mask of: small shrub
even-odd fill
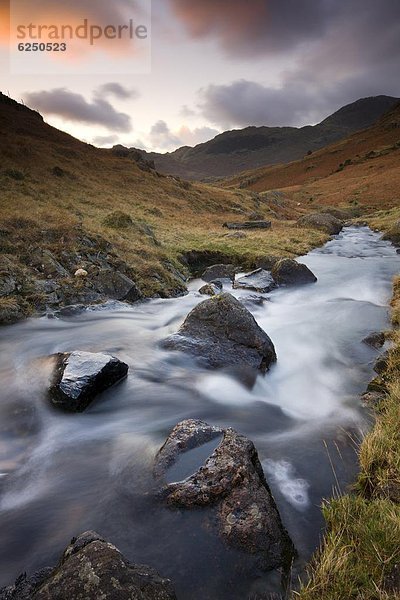
[[[23,172],[19,170],[15,169],[7,169],[5,172],[5,173],[8,177],[13,179],[17,181],[23,181],[25,178],[25,176]]]
[[[109,227],[116,229],[125,229],[130,227],[134,224],[131,218],[127,213],[118,210],[111,213],[103,220],[103,224]]]
[[[55,166],[52,170],[52,174],[57,177],[62,177],[65,175],[65,171],[60,167],[59,166]]]

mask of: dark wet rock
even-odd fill
[[[222,288],[222,284],[220,284],[220,282],[216,283],[212,282],[203,286],[199,289],[199,293],[203,295],[213,296],[220,293]]]
[[[0,273],[0,297],[5,296],[12,294],[16,291],[17,286],[17,282],[15,276],[10,273]]]
[[[374,366],[374,370],[377,374],[381,375],[387,371],[388,365],[389,352],[387,351],[383,353],[377,358],[377,359]]]
[[[54,315],[56,317],[62,317],[60,318],[67,317],[71,317],[76,316],[80,314],[86,310],[86,305],[82,304],[73,304],[75,305],[70,305],[63,307],[55,312]]]
[[[393,225],[393,227],[383,234],[382,239],[385,240],[392,242],[395,246],[400,246],[400,220]]]
[[[31,263],[35,268],[48,277],[53,278],[69,278],[71,274],[58,262],[54,256],[50,251],[45,249],[37,248],[32,252],[31,257]]]
[[[271,273],[262,269],[258,269],[240,278],[235,280],[233,287],[236,289],[240,288],[247,289],[262,293],[266,293],[277,287]]]
[[[191,508],[200,507],[213,507],[215,511],[215,526],[219,534],[229,545],[254,555],[257,559],[259,567],[268,570],[281,567],[289,567],[294,553],[293,546],[287,533],[283,526],[275,503],[265,478],[254,444],[249,440],[232,429],[221,429],[197,420],[186,420],[176,426],[157,455],[154,472],[160,486],[160,497],[171,507]],[[166,484],[170,468],[187,453],[213,440],[221,438],[219,445],[198,469],[184,480]]]
[[[76,351],[69,353],[60,353],[55,356],[56,362],[53,379],[49,392],[49,397],[52,404],[57,407],[70,412],[81,412],[89,405],[96,396],[126,377],[129,366],[113,356],[105,354]]]
[[[373,332],[366,337],[362,341],[373,348],[378,349],[382,347],[385,343],[385,336],[384,332]]]
[[[263,221],[255,221],[233,222],[228,222],[223,224],[223,227],[234,230],[241,229],[271,229],[272,225],[271,221],[267,221],[261,220]]]
[[[36,597],[35,593],[46,580],[53,572],[53,567],[42,569],[33,574],[31,577],[27,577],[26,573],[21,574],[17,579],[14,585],[0,589],[0,600],[30,600]]]
[[[257,259],[255,265],[258,268],[265,269],[263,270],[271,271],[273,267],[282,257],[273,256],[269,256],[267,255]]]
[[[248,294],[250,295],[242,296],[238,299],[243,305],[248,306],[262,306],[265,302],[269,300],[269,299],[260,295],[254,294]]]
[[[200,276],[207,267],[219,264],[229,264],[233,262],[233,258],[225,253],[224,252],[208,250],[191,250],[184,253],[180,256],[180,260],[188,269],[193,275]]]
[[[51,294],[57,292],[57,291],[60,287],[58,283],[54,280],[49,279],[51,280],[36,280],[34,283],[34,287],[36,292],[44,294]]]
[[[202,302],[192,310],[177,333],[171,336],[162,342],[162,346],[166,349],[182,351],[193,355],[199,358],[202,365],[208,368],[225,368],[233,371],[242,372],[259,370],[265,372],[276,359],[274,346],[270,338],[259,326],[249,311],[236,299],[228,293],[223,293]]]
[[[201,277],[204,281],[208,282],[212,282],[215,280],[225,279],[234,280],[235,274],[236,269],[234,265],[230,264],[217,264],[209,267],[204,271]]]
[[[300,226],[310,228],[322,231],[331,235],[339,234],[343,227],[343,224],[340,220],[329,214],[323,213],[314,213],[312,214],[306,215],[300,218],[296,223]]]
[[[9,297],[4,299],[6,301],[0,303],[0,324],[6,325],[15,323],[24,317],[24,311],[18,302],[15,297]]]
[[[108,269],[101,269],[93,282],[96,291],[110,299],[119,300],[125,300],[130,302],[134,302],[140,299],[141,295],[140,291],[134,282],[128,277],[122,273]]]
[[[278,261],[273,267],[271,273],[273,280],[279,285],[302,285],[316,282],[317,278],[307,266],[292,259],[288,258],[285,258]]]
[[[0,590],[0,600],[146,600],[177,600],[171,582],[167,579],[161,578],[155,570],[148,566],[132,564],[128,562],[115,546],[105,540],[96,533],[88,531],[72,541],[62,555],[58,565],[53,569],[44,569],[29,579],[24,575],[17,580],[14,586]]]
[[[386,395],[388,391],[387,388],[386,382],[384,380],[381,375],[376,376],[372,381],[370,381],[367,387],[367,391],[370,392],[377,392]]]

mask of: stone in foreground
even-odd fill
[[[255,291],[261,293],[266,293],[270,291],[276,287],[275,282],[270,272],[260,268],[240,278],[235,280],[233,287],[236,289],[241,288]]]
[[[117,549],[94,532],[89,531],[80,535],[77,539],[73,539],[62,555],[59,564],[53,569],[45,569],[29,578],[23,575],[19,577],[14,586],[0,590],[0,600],[122,600],[177,600],[171,582],[167,579],[161,578],[155,570],[147,566],[130,564]]]
[[[296,223],[300,226],[318,230],[333,235],[339,234],[343,227],[343,223],[338,219],[330,214],[320,213],[314,213],[312,214],[306,215],[300,218]]]
[[[189,419],[177,424],[156,457],[154,473],[160,487],[161,498],[171,507],[193,508],[200,507],[214,507],[216,514],[214,525],[219,536],[232,546],[255,556],[259,567],[265,570],[289,567],[294,555],[293,545],[282,523],[274,500],[265,478],[256,449],[251,441],[230,428],[226,429],[211,426],[201,421]],[[169,473],[185,454],[214,441],[217,446],[194,473],[184,475],[181,481],[170,481]]]
[[[243,373],[258,370],[264,373],[276,359],[276,355],[273,343],[269,337],[259,326],[250,312],[236,299],[231,294],[223,293],[202,302],[191,311],[177,333],[172,335],[161,343],[163,348],[188,353],[199,358],[202,365],[208,368],[223,368]]]
[[[108,354],[75,351],[70,353],[60,353],[55,355],[56,361],[52,384],[49,390],[50,401],[54,406],[70,412],[83,412],[96,396],[126,377],[128,370],[128,365]]]
[[[295,286],[296,285],[303,285],[316,282],[317,278],[307,266],[292,259],[288,258],[285,258],[278,261],[273,267],[271,273],[273,280],[279,285]]]

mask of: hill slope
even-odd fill
[[[249,266],[265,254],[285,255],[301,254],[326,239],[321,233],[299,230],[293,239],[291,223],[277,222],[269,232],[251,232],[244,238],[230,237],[222,227],[223,222],[245,218],[259,207],[257,196],[248,191],[229,190],[198,184],[194,184],[161,175],[139,160],[134,153],[124,158],[110,151],[97,149],[47,125],[39,114],[0,94],[0,322],[15,320],[34,311],[122,296],[128,280],[135,283],[138,291],[129,297],[160,295],[165,297],[185,291],[184,276],[189,274],[189,267],[226,259]],[[74,276],[79,268],[88,273],[81,278]],[[285,210],[289,216],[292,210],[289,205]]]
[[[183,147],[171,153],[162,154],[154,153],[143,153],[144,157],[154,160],[156,168],[161,172],[197,180],[206,180],[211,178],[231,176],[242,171],[272,164],[285,163],[303,157],[309,151],[314,151],[330,144],[372,124],[399,100],[395,98],[386,96],[378,96],[359,100],[340,109],[317,125],[299,128],[291,127],[248,127],[244,129],[224,132],[208,142],[192,147]]]
[[[247,172],[224,183],[228,187],[238,187],[256,192],[263,192],[273,189],[282,190],[287,196],[311,210],[314,203],[329,205],[350,204],[382,209],[400,205],[400,103],[397,104],[381,117],[376,124],[349,137],[301,159],[284,165],[278,165]]]

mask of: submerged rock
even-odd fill
[[[374,370],[377,374],[382,375],[387,371],[388,367],[389,352],[385,351],[378,357],[376,361],[374,366]]]
[[[317,278],[307,266],[292,259],[288,258],[285,258],[278,261],[273,267],[271,273],[273,280],[279,285],[302,285],[316,282]]]
[[[289,566],[294,554],[293,544],[283,526],[274,500],[265,478],[257,452],[252,442],[232,429],[219,429],[201,421],[189,419],[177,424],[156,457],[154,473],[159,483],[163,500],[170,506],[188,508],[201,507],[215,507],[215,526],[219,535],[231,546],[255,555],[259,566],[266,570]],[[199,468],[183,480],[167,483],[169,470],[187,453],[213,440],[219,441],[218,446]]]
[[[121,380],[126,377],[129,366],[113,356],[105,354],[75,351],[70,353],[60,353],[56,355],[56,362],[53,379],[49,392],[50,401],[55,406],[70,412],[81,412],[89,405],[96,396]]]
[[[28,578],[24,575],[20,576],[14,585],[0,590],[0,600],[117,600],[177,600],[170,580],[161,578],[151,567],[129,563],[114,545],[106,541],[95,532],[89,531],[73,539],[62,555],[57,567],[43,570]]]
[[[203,286],[199,289],[199,293],[203,295],[206,295],[213,296],[221,292],[222,288],[222,284],[218,281],[216,282],[211,282]]]
[[[334,235],[339,234],[343,227],[343,224],[340,220],[333,216],[329,214],[323,213],[314,213],[301,217],[296,223],[301,226],[319,230],[329,234],[330,235]]]
[[[228,293],[222,293],[202,302],[191,311],[177,333],[164,340],[161,345],[166,349],[182,351],[198,357],[206,368],[226,368],[242,372],[259,370],[264,373],[276,359],[276,355],[273,343],[269,337],[259,326],[249,311],[236,299]]]
[[[204,281],[209,282],[220,279],[228,279],[233,281],[235,276],[235,266],[231,264],[217,264],[209,267],[204,271],[201,277]]]
[[[261,268],[249,273],[242,277],[238,279],[236,279],[233,286],[235,289],[240,288],[251,290],[261,293],[266,293],[270,291],[276,287],[275,282],[270,272],[266,271]]]
[[[373,348],[378,349],[382,347],[385,343],[385,336],[384,332],[373,332],[366,337],[362,341]]]

